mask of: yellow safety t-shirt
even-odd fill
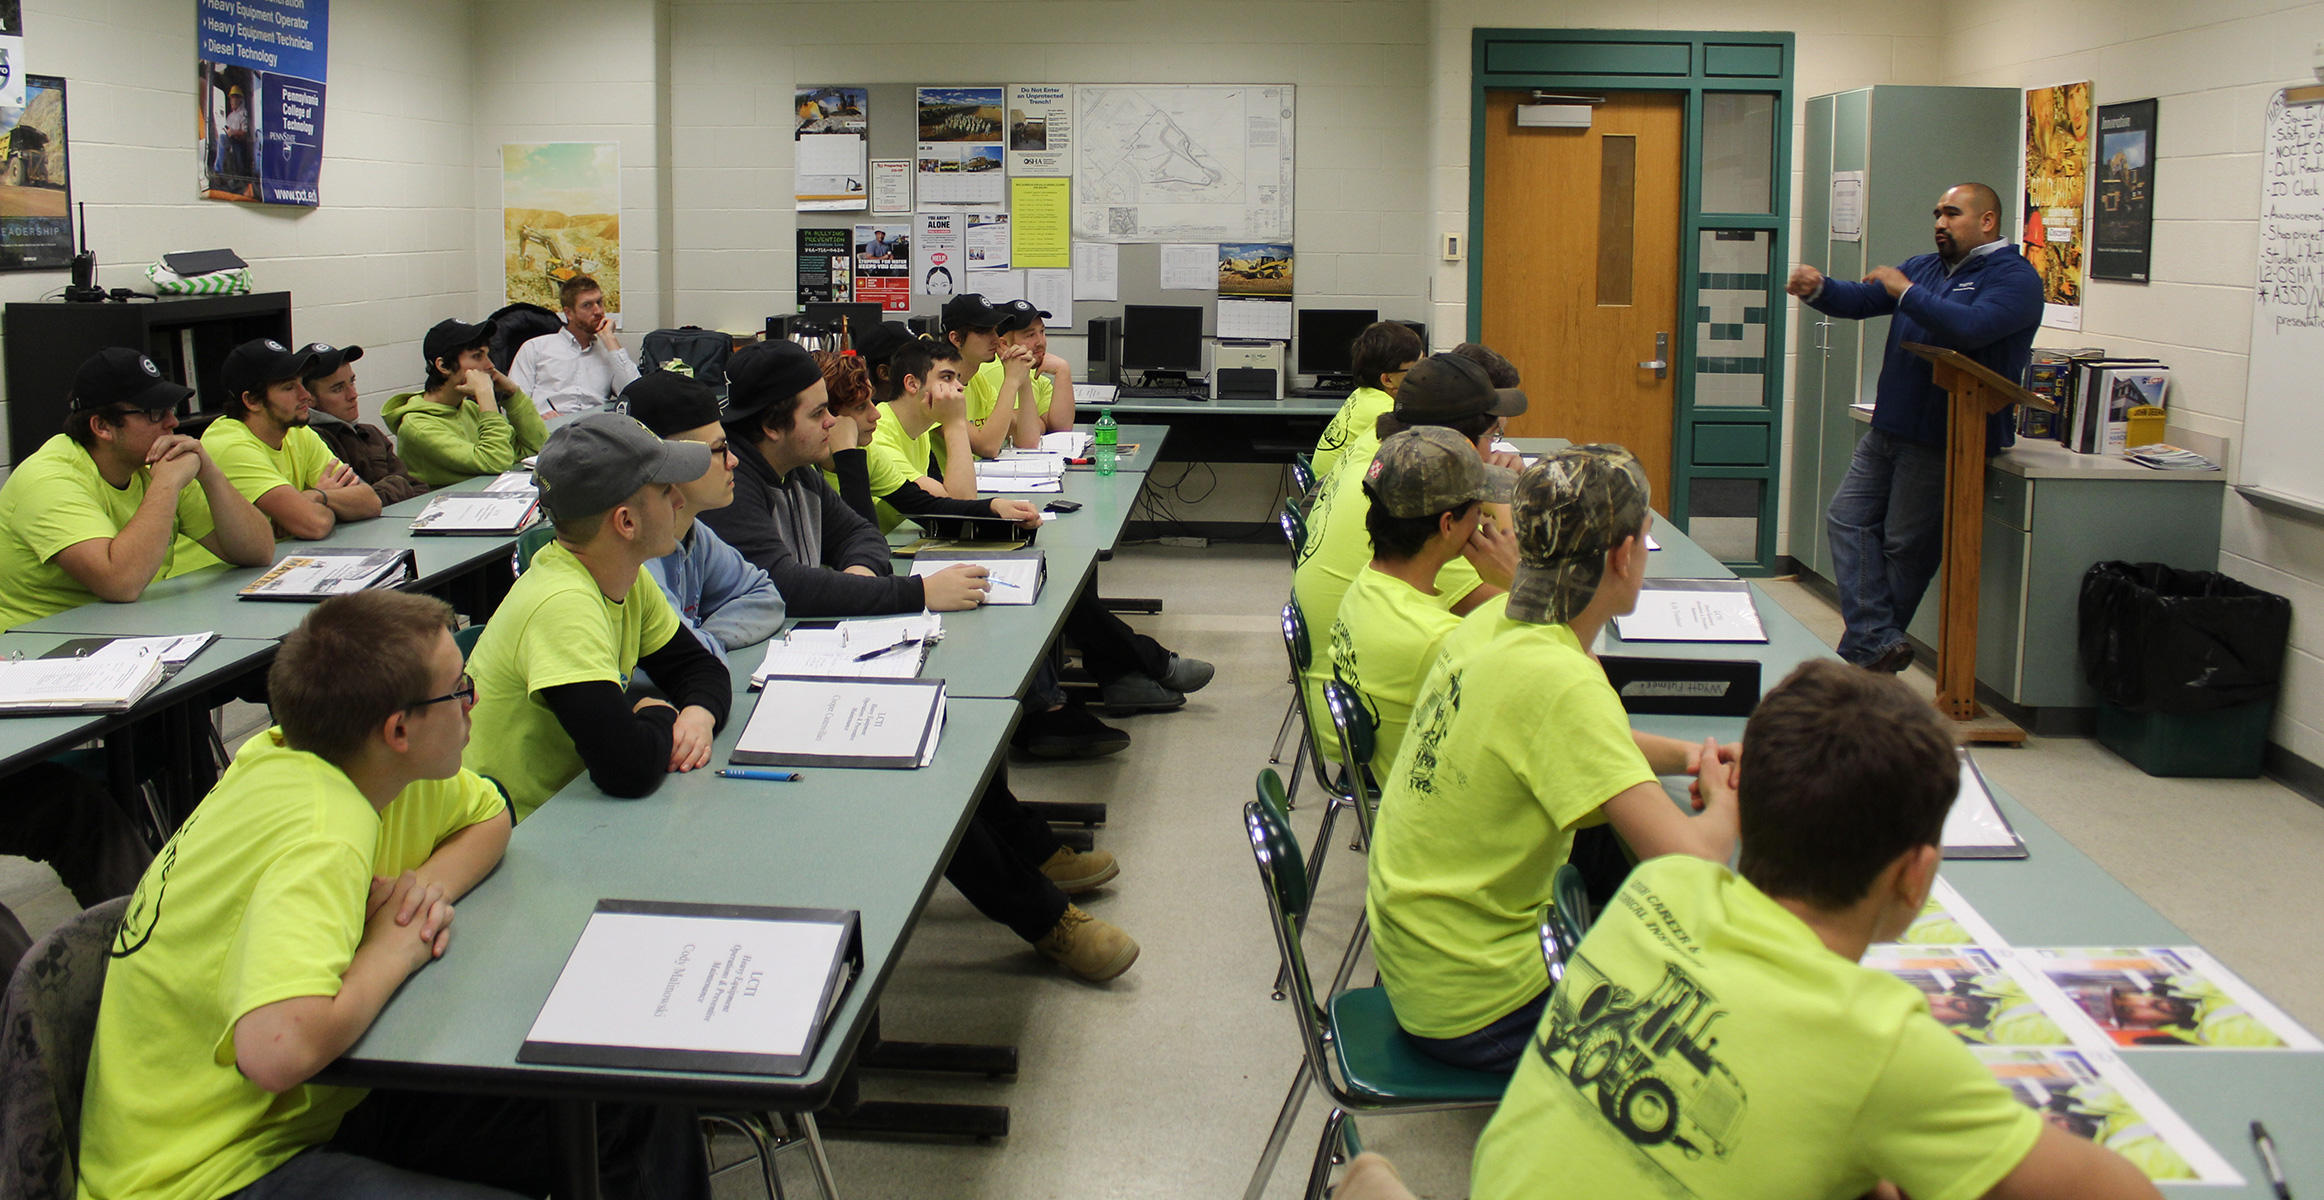
[[[1804,922],[1721,864],[1672,854],[1639,865],[1574,953],[1499,1108],[1476,1146],[1471,1183],[1474,1200],[1509,1200],[1542,1196],[1716,1196],[1732,1200],[1853,1200],[1887,1179],[1918,1200],[1976,1200],[2010,1173],[2030,1153],[2043,1124],[1929,1014],[1923,996],[1908,984],[1833,953]]]
[[[15,466],[0,489],[0,629],[7,629],[100,599],[55,561],[62,551],[86,540],[115,538],[139,510],[151,479],[151,467],[139,466],[125,487],[115,488],[104,479],[90,453],[61,432]],[[198,556],[204,566],[218,562],[194,540],[211,534],[214,520],[199,481],[187,483],[176,502],[176,534],[155,578],[167,578],[188,569],[186,562]]]
[[[662,648],[682,627],[662,590],[644,568],[623,602],[608,600],[586,567],[558,541],[543,547],[492,616],[469,659],[468,670],[478,690],[471,735],[463,765],[505,786],[520,822],[584,770],[583,758],[540,693],[567,684],[601,681],[624,685],[641,657]]]
[[[277,727],[252,738],[145,873],[113,944],[88,1069],[80,1126],[80,1200],[210,1200],[244,1187],[303,1150],[328,1140],[365,1090],[307,1083],[273,1096],[245,1078],[236,1066],[234,1026],[251,1011],[286,999],[336,995],[363,936],[370,882],[420,867],[444,840],[505,810],[499,791],[473,773],[411,784],[380,812],[336,766],[312,754],[287,748]]]
[[[1462,620],[1448,611],[1444,596],[1425,593],[1394,576],[1367,567],[1347,589],[1330,635],[1328,659],[1310,694],[1310,713],[1328,725],[1328,713],[1322,706],[1321,683],[1334,676],[1357,691],[1376,721],[1375,746],[1370,765],[1376,777],[1384,777],[1401,746],[1419,690],[1445,639]]]
[[[302,426],[287,429],[281,449],[269,448],[244,421],[226,416],[212,421],[201,437],[203,446],[238,492],[253,502],[276,487],[287,486],[299,491],[315,487],[335,455],[311,428]]]

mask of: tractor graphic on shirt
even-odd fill
[[[1731,1154],[1746,1101],[1739,1079],[1711,1052],[1716,1043],[1709,1030],[1727,1012],[1677,964],[1665,962],[1661,980],[1644,995],[1614,982],[1577,954],[1552,998],[1550,1019],[1534,1051],[1586,1097],[1594,1090],[1599,1111],[1626,1139],[1643,1149],[1668,1143],[1691,1157]]]

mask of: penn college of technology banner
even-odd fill
[[[323,134],[329,0],[199,0],[196,13],[199,54],[197,96],[202,162],[196,190],[206,198],[243,202],[318,206]]]

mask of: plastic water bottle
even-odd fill
[[[1118,427],[1111,410],[1103,411],[1095,426],[1094,439],[1095,471],[1100,476],[1111,476],[1116,474]]]

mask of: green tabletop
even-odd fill
[[[218,637],[127,713],[90,713],[0,717],[0,774],[46,758],[79,743],[97,738],[189,699],[198,698],[208,687],[270,661],[276,645],[273,641],[240,637]],[[38,658],[81,635],[18,631],[0,634],[0,654]],[[188,628],[174,632],[191,633],[203,630]]]
[[[582,776],[519,827],[498,870],[459,904],[451,950],[408,981],[360,1041],[325,1074],[327,1082],[755,1108],[812,1109],[826,1101],[944,864],[999,759],[1018,710],[1015,703],[954,697],[933,764],[917,771],[810,769],[794,783],[727,780],[714,775],[749,719],[749,705],[740,705],[718,740],[712,767],[671,778],[642,801],[608,799]],[[844,996],[805,1074],[788,1077],[519,1064],[515,1054],[598,900],[606,898],[852,909],[860,912],[865,968]]]
[[[2324,1105],[2324,1053],[2174,1049],[2122,1051],[2124,1062],[2247,1180],[2244,1189],[2204,1189],[2204,1195],[2271,1196],[2248,1139],[2248,1124],[2255,1118],[2265,1122],[2279,1147],[2287,1148],[2285,1166],[2295,1194],[2324,1194]],[[1947,860],[1941,874],[2011,944],[2025,946],[2091,946],[2190,945],[2192,939],[1989,779],[1995,802],[2027,845],[2028,857],[2015,860]],[[1753,596],[1770,640],[1766,644],[1624,643],[1609,630],[1601,647],[1607,653],[1703,658],[1755,658],[1762,662],[1762,689],[1774,687],[1802,660],[1834,656],[1799,620],[1754,584]],[[1664,547],[1650,559],[1649,574],[1723,578],[1730,573],[1658,515],[1654,533]],[[1744,718],[1639,716],[1634,727],[1695,742],[1707,736],[1726,742],[1742,738]],[[1982,753],[1995,759],[2018,751],[1996,747]]]
[[[1133,454],[1117,457],[1117,474],[1143,473],[1151,469],[1159,460],[1170,431],[1169,426],[1160,424],[1124,423],[1117,418],[1117,447],[1136,445],[1137,449]],[[1068,465],[1068,472],[1095,472],[1094,461],[1086,465]],[[1094,434],[1094,422],[1083,421],[1076,424],[1075,429]]]

